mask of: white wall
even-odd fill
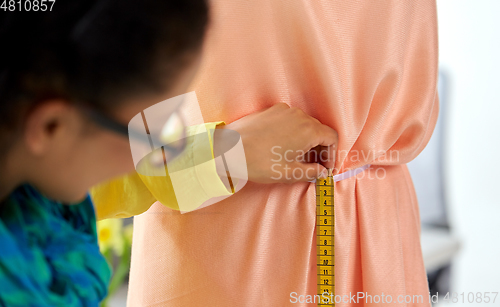
[[[448,132],[446,145],[448,154],[446,163],[450,218],[455,231],[463,240],[463,245],[452,274],[452,286],[454,291],[495,291],[500,292],[500,181],[498,177],[500,173],[500,76],[500,0],[437,0],[440,48],[440,68],[448,73],[450,77]],[[500,293],[495,305],[500,307]]]

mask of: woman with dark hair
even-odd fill
[[[94,124],[91,117],[85,115],[84,109],[92,109],[124,124],[139,111],[167,97],[182,93],[195,72],[207,21],[207,6],[203,0],[186,1],[57,1],[50,12],[2,12],[0,28],[1,53],[0,70],[0,142],[1,146],[0,207],[0,306],[96,306],[106,295],[110,271],[97,245],[93,206],[86,192],[92,184],[130,170],[128,140]]]
[[[199,66],[201,49],[208,18],[207,4],[202,0],[155,1],[151,0],[133,1],[98,1],[57,1],[50,11],[27,12],[4,11],[0,17],[0,186],[0,306],[95,306],[105,297],[110,271],[97,246],[94,209],[87,191],[92,186],[106,179],[134,171],[128,139],[121,133],[133,116],[157,102],[185,93]],[[242,136],[247,153],[249,180],[266,181],[273,174],[258,161],[269,160],[271,145],[281,144],[284,149],[309,149],[319,144],[333,145],[337,137],[334,131],[299,111],[281,105],[248,117],[236,131]],[[315,177],[326,169],[318,164],[301,163],[294,166],[314,171]],[[264,140],[247,137],[262,132],[262,127],[266,127]],[[286,134],[278,133],[283,127],[289,127]]]

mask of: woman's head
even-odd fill
[[[26,13],[10,12],[0,18],[0,109],[0,140],[1,172],[0,185],[20,181],[30,182],[50,197],[65,201],[75,201],[82,197],[90,186],[108,178],[134,170],[127,139],[93,124],[80,110],[79,105],[91,107],[125,125],[136,114],[150,105],[185,92],[197,69],[203,37],[208,19],[207,5],[204,0],[143,0],[97,1],[65,0],[54,4],[51,11]]]

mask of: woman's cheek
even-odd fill
[[[107,152],[105,161],[102,162],[109,168],[112,173],[112,178],[127,173],[134,171],[134,166],[128,140],[120,137],[116,140],[108,142],[106,146],[107,146]]]

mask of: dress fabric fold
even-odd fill
[[[335,239],[336,295],[345,296],[337,306],[379,306],[384,304],[375,302],[374,296],[391,297],[391,306],[429,306],[427,281],[420,244],[420,222],[418,204],[411,177],[405,164],[415,158],[425,147],[434,129],[439,109],[437,92],[438,58],[436,3],[430,0],[411,1],[269,0],[235,1],[211,0],[211,25],[207,33],[201,70],[190,89],[196,91],[205,122],[222,120],[229,124],[244,116],[279,103],[297,107],[338,131],[339,137],[335,175],[371,163],[370,168],[358,175],[335,183]],[[184,215],[157,202],[145,213],[135,217],[133,250],[128,302],[128,307],[161,306],[314,306],[318,304],[298,302],[299,296],[314,295],[317,290],[315,226],[316,208],[314,183],[278,184],[265,185],[249,182],[243,189],[231,197],[211,206]],[[372,301],[362,299],[355,305],[350,297],[359,292],[372,296]]]

